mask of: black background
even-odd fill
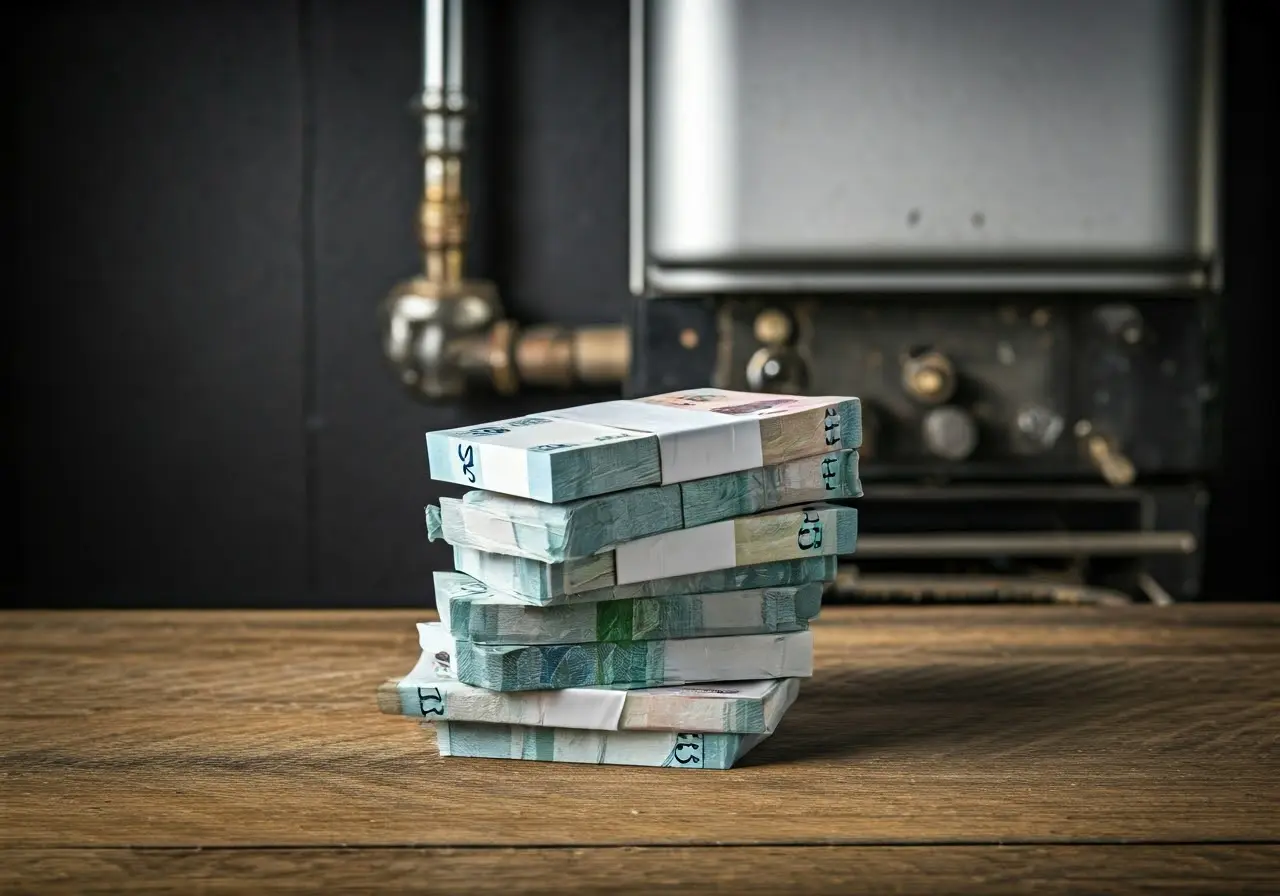
[[[422,605],[430,600],[430,570],[448,566],[447,548],[425,540],[421,508],[443,490],[427,478],[422,432],[581,400],[573,395],[425,408],[405,397],[383,363],[376,340],[375,303],[420,265],[413,228],[420,186],[416,123],[407,108],[421,76],[421,7],[411,0],[156,2],[47,2],[14,12],[11,28],[8,247],[15,278],[6,294],[6,506],[15,523],[4,542],[3,585],[10,598],[31,606],[259,606]],[[510,311],[522,321],[614,322],[626,314],[627,0],[468,0],[468,77],[478,112],[472,128],[475,268],[496,279]],[[1236,3],[1227,15],[1227,391],[1223,465],[1215,476],[1206,590],[1212,598],[1271,598],[1269,552],[1262,534],[1276,480],[1267,440],[1274,400],[1274,166],[1280,154],[1273,130],[1275,69],[1264,4]]]

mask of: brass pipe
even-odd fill
[[[555,386],[567,388],[577,385],[602,386],[625,380],[630,362],[630,341],[628,329],[621,327],[587,327],[571,329],[553,326],[531,327],[520,335],[515,346],[515,365],[521,381],[532,386]]]
[[[490,281],[464,279],[470,211],[463,188],[467,112],[462,73],[462,0],[424,0],[424,51],[422,89],[415,106],[422,119],[423,192],[418,211],[418,235],[423,257],[423,274],[397,285],[380,308],[384,352],[412,394],[433,400],[456,399],[478,388],[512,396],[525,386],[560,388],[616,386],[625,381],[630,363],[629,331],[621,326],[572,328],[553,325],[525,328],[506,318],[496,286]]]

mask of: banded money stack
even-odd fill
[[[434,723],[440,755],[714,769],[725,769],[774,731],[814,667],[810,621],[818,615],[824,585],[835,577],[836,557],[855,550],[857,510],[833,502],[861,496],[857,453],[861,443],[861,408],[856,398],[779,396],[701,389],[579,407],[426,435],[431,477],[477,488],[426,510],[428,536],[453,545],[456,570],[434,574],[439,622],[419,624],[420,660],[409,675],[378,690],[381,709]]]

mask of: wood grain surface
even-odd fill
[[[1117,891],[1122,882],[1163,881],[1172,892],[1257,889],[1280,874],[1280,606],[1184,605],[1168,608],[826,608],[816,631],[818,669],[776,735],[730,772],[690,772],[439,758],[417,723],[379,714],[374,693],[381,680],[408,672],[417,655],[413,612],[258,612],[9,613],[0,618],[0,886],[15,891],[154,890],[191,884],[228,892],[251,881],[265,889],[298,888],[300,876],[341,887],[420,886],[585,892],[598,887],[728,886],[849,892],[849,882],[893,881],[898,892],[1020,892]],[[580,871],[571,885],[557,869]]]
[[[891,892],[895,894],[1050,894],[1140,892],[1194,896],[1223,892],[1274,895],[1280,847],[1267,845],[1091,846],[1050,845],[1013,847],[970,846],[912,847],[646,847],[457,850],[449,848],[353,849],[19,849],[0,870],[0,889],[30,892],[104,893],[180,891],[174,881],[199,882],[199,892],[222,893],[254,893],[382,891],[475,894],[650,893],[676,890],[766,894]]]

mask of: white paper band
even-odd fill
[[[614,552],[616,583],[622,585],[737,566],[734,520],[720,522],[646,537],[618,545]]]
[[[658,437],[662,467],[662,484],[682,482],[763,466],[763,451],[758,420],[705,411],[669,407],[637,401],[619,400],[550,412],[544,416],[651,434]]]
[[[628,693],[624,690],[596,690],[576,689],[568,690],[537,692],[533,698],[537,708],[537,720],[524,723],[544,727],[603,730],[618,730]]]

